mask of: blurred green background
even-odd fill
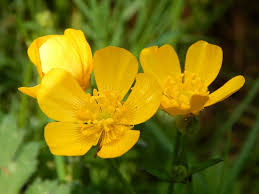
[[[49,193],[53,194],[80,193],[127,193],[130,184],[137,193],[168,193],[169,183],[159,181],[145,171],[152,169],[162,169],[167,172],[171,170],[173,139],[175,135],[175,119],[160,110],[149,122],[134,127],[141,130],[141,138],[135,147],[125,155],[113,161],[94,158],[95,150],[91,151],[82,157],[55,158],[49,151],[45,143],[43,135],[43,129],[48,120],[39,109],[35,100],[18,92],[17,87],[22,86],[31,86],[36,84],[38,80],[36,69],[29,60],[27,54],[27,48],[34,39],[40,36],[48,34],[62,34],[65,29],[70,27],[83,30],[91,46],[93,51],[109,45],[124,47],[138,56],[142,48],[152,45],[160,45],[168,43],[174,46],[178,53],[182,64],[188,47],[194,42],[202,39],[218,45],[222,47],[224,54],[223,66],[219,75],[209,89],[213,91],[235,75],[241,74],[245,76],[246,80],[245,86],[238,92],[226,100],[206,109],[200,116],[200,131],[195,135],[188,138],[187,146],[188,156],[188,165],[198,164],[211,158],[221,157],[224,161],[194,175],[191,182],[184,184],[176,183],[174,193],[181,194],[226,194],[254,194],[259,193],[259,152],[258,148],[259,110],[258,94],[259,88],[258,48],[259,30],[258,24],[259,14],[259,3],[255,0],[248,1],[238,0],[89,0],[74,0],[70,1],[60,0],[0,0],[0,7],[0,188],[0,194],[14,194],[18,193],[35,194]]]

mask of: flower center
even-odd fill
[[[98,122],[103,125],[106,123],[116,122],[117,119],[116,114],[122,106],[119,96],[111,92],[100,92],[95,89],[94,88],[93,95],[88,95],[88,97],[84,106],[83,106],[78,110],[77,115],[80,119],[87,123],[92,124],[97,124]]]
[[[201,79],[196,75],[192,73],[185,71],[185,73],[175,78],[169,77],[166,82],[164,86],[163,95],[161,104],[166,106],[179,107],[183,109],[187,109],[190,108],[190,101],[192,96],[195,95],[209,95],[209,92],[207,87]]]
[[[82,134],[87,136],[97,134],[100,136],[102,144],[105,144],[110,142],[113,140],[117,139],[121,136],[124,131],[126,126],[119,123],[121,116],[121,110],[122,104],[119,96],[111,92],[105,91],[107,92],[100,92],[94,89],[93,93],[93,97],[89,95],[85,106],[79,109],[77,114],[80,119],[84,121],[87,125],[81,129]]]

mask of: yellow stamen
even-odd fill
[[[175,78],[169,77],[166,82],[164,86],[162,101],[162,104],[169,106],[178,107],[182,109],[186,109],[190,108],[190,101],[192,96],[195,95],[209,95],[209,92],[207,87],[204,83],[199,77],[192,73],[185,71],[185,73]]]
[[[100,145],[101,146],[119,138],[123,133],[126,127],[119,127],[123,126],[120,122],[121,115],[122,111],[122,104],[119,96],[113,93],[109,92],[100,92],[95,89],[93,92],[93,96],[89,96],[87,104],[87,107],[82,107],[78,110],[77,115],[80,119],[84,121],[87,125],[81,129],[81,133],[86,136],[95,135],[99,137],[101,134]]]

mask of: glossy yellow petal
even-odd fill
[[[64,33],[65,37],[66,35],[72,43],[74,48],[75,48],[80,57],[82,65],[82,70],[83,74],[82,81],[84,83],[80,84],[84,86],[84,88],[88,88],[90,81],[90,75],[92,71],[92,52],[90,46],[87,41],[85,37],[83,32],[81,30],[67,29],[66,29]]]
[[[51,153],[55,155],[72,156],[84,155],[93,145],[95,145],[98,139],[95,135],[86,136],[81,133],[83,127],[87,126],[86,125],[66,122],[51,122],[53,123],[48,123],[46,127],[45,128],[44,133],[45,139],[47,144],[50,149]]]
[[[111,46],[107,47],[99,50],[95,53],[93,61],[93,67],[96,81],[99,91],[111,91],[121,95],[121,99],[126,94],[133,83],[138,70],[138,62],[135,56],[128,51],[122,48]]]
[[[136,82],[128,98],[125,103],[124,103],[122,108],[123,108],[122,120],[121,121],[123,124],[134,125],[144,122],[153,116],[156,112],[159,107],[162,95],[162,90],[159,84],[155,78],[155,77],[150,74],[146,73],[141,73],[136,75]]]
[[[225,99],[231,95],[236,92],[243,86],[245,82],[245,78],[242,76],[240,75],[233,78],[227,82],[221,87],[209,95],[209,99],[205,106],[209,106],[216,103],[221,101]]]
[[[222,63],[223,54],[222,50],[219,46],[207,43],[208,42],[202,41],[197,41],[196,43],[192,44],[189,48],[187,52],[185,64],[185,71],[189,72],[194,73],[201,78],[204,82],[207,87],[217,76],[220,70]]]
[[[78,30],[71,29],[67,29],[64,33],[64,35],[50,35],[41,37],[33,41],[28,50],[28,54],[30,59],[37,67],[39,73],[41,77],[53,68],[61,68],[69,72],[74,76],[81,86],[81,87],[85,89],[89,86],[90,80],[90,75],[92,71],[92,54],[91,49],[82,31]]]
[[[47,73],[42,79],[41,86],[38,92],[37,98],[39,105],[41,109],[46,115],[52,119],[59,121],[80,121],[82,122],[78,116],[78,112],[77,111],[86,106],[87,94],[82,90],[77,81],[73,78],[71,74],[64,70],[60,69],[53,69]]]
[[[126,130],[124,134],[117,140],[107,144],[103,145],[97,155],[102,158],[113,158],[118,157],[122,155],[128,151],[136,144],[138,140],[140,135],[140,131],[136,130]]]
[[[38,38],[32,42],[27,51],[29,57],[32,62],[37,68],[38,72],[41,77],[43,76],[43,72],[42,71],[40,57],[39,53],[39,49],[42,45],[44,43],[50,38],[56,35],[48,35],[46,36],[45,36]]]
[[[189,114],[190,113],[194,113],[194,114],[198,112],[203,109],[204,105],[208,100],[210,98],[206,95],[202,95],[197,94],[193,95],[192,95],[190,99],[189,105],[184,106],[172,105],[169,102],[168,104],[168,100],[162,100],[161,103],[161,108],[167,112],[171,115],[173,116]],[[163,98],[168,98],[164,96]]]
[[[203,109],[203,108],[205,104],[209,99],[209,96],[199,95],[193,95],[191,98],[190,102],[190,106],[191,106],[190,110],[192,113],[196,113]]]
[[[32,87],[19,87],[18,90],[23,93],[34,98],[37,98],[37,93],[40,87],[40,84]]]
[[[161,104],[161,108],[166,111],[166,112],[172,116],[183,115],[190,113],[190,108],[184,108],[177,106],[163,106],[163,104]]]
[[[39,50],[40,52],[40,57],[42,66],[42,70],[45,75],[48,71],[49,71],[54,68],[61,68],[71,73],[76,79],[79,83],[81,83],[82,77],[82,66],[80,57],[76,50],[73,46],[70,39],[63,35],[59,35],[61,36],[55,36],[49,39],[41,46]]]
[[[144,72],[150,73],[155,76],[161,85],[162,87],[166,80],[167,80],[168,76],[174,77],[181,74],[181,69],[178,57],[173,47],[167,44],[159,48],[157,46],[153,46],[148,48],[143,49],[140,54],[140,61],[143,68]]]

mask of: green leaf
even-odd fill
[[[155,169],[144,169],[144,171],[156,178],[161,181],[171,182],[171,178],[167,173],[167,172],[161,170]]]
[[[204,170],[219,163],[223,161],[224,160],[220,158],[216,158],[214,159],[210,159],[204,162],[197,164],[191,165],[190,169],[190,173],[188,174],[192,175],[196,173]]]
[[[36,179],[28,188],[25,192],[25,194],[69,194],[70,192],[70,186],[68,185],[62,184],[58,184],[58,182],[56,181],[48,181],[50,180],[43,181],[40,179]]]
[[[24,131],[16,126],[16,121],[14,117],[10,115],[5,117],[0,125],[0,149],[1,153],[0,162],[0,194],[14,194],[19,193],[20,190],[28,180],[36,169],[37,163],[36,157],[37,157],[39,149],[39,144],[35,142],[31,142],[26,144],[22,144],[23,139],[24,135]]]
[[[16,151],[22,142],[24,135],[24,131],[20,130],[17,130],[16,121],[11,115],[7,115],[9,116],[4,117],[0,125],[0,148],[1,152],[0,163],[0,167],[5,167],[14,156]]]

